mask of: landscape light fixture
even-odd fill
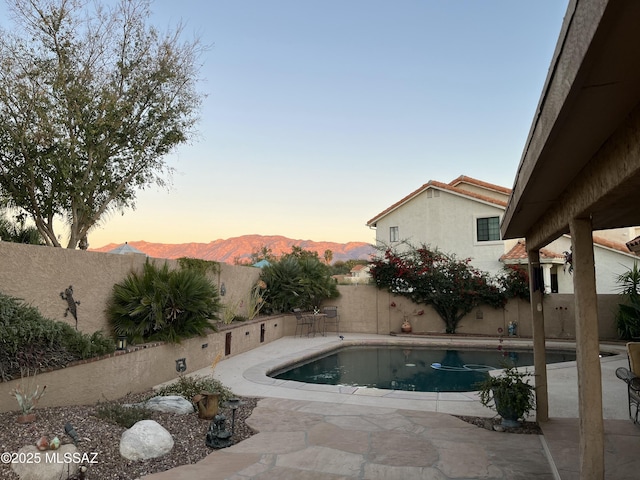
[[[231,435],[233,436],[234,432],[235,424],[236,409],[240,407],[240,406],[244,404],[244,402],[239,399],[240,398],[229,398],[223,405],[223,407],[232,409],[232,422]]]
[[[117,338],[117,350],[126,350],[127,348],[127,337],[124,335],[119,335]]]
[[[79,441],[79,438],[77,433],[72,425],[68,422],[67,422],[64,427],[65,432],[68,436],[72,438],[74,445],[78,446],[77,445]]]
[[[220,287],[220,294],[221,296],[225,296],[226,292],[226,287],[224,282],[223,282]]]

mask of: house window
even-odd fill
[[[476,218],[477,236],[477,242],[492,241],[500,241],[500,227],[499,216],[494,217]]]
[[[395,226],[391,227],[390,228],[390,242],[398,242],[399,240],[399,227]]]

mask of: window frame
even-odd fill
[[[473,220],[473,237],[475,245],[493,245],[500,244],[502,241],[500,226],[502,219],[502,215],[487,214],[482,215],[474,215]],[[479,220],[497,218],[498,222],[497,227],[498,239],[494,239],[482,240],[479,239],[478,222]],[[488,232],[486,233],[491,234],[491,226],[487,223]]]
[[[395,243],[399,242],[399,227],[397,226],[390,226],[389,229],[389,238],[391,243]]]

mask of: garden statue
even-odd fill
[[[81,303],[73,298],[73,288],[70,284],[70,286],[60,293],[60,297],[67,302],[67,308],[64,314],[65,318],[70,312],[75,320],[75,329],[78,330],[78,320],[77,307]]]
[[[206,445],[211,448],[226,448],[232,444],[231,438],[232,434],[226,428],[226,417],[221,414],[215,416],[210,425],[206,437]]]

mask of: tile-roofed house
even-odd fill
[[[415,246],[425,244],[461,258],[471,258],[475,267],[493,274],[500,272],[505,264],[529,264],[523,241],[513,240],[503,241],[499,229],[512,189],[462,175],[448,183],[431,180],[387,208],[367,222],[367,226],[376,229],[376,242],[380,245],[388,245],[403,249],[403,241]],[[598,232],[598,236],[594,236],[594,245],[600,247],[595,251],[598,258],[598,288],[601,293],[616,293],[615,277],[628,266],[632,265],[632,256],[625,244],[613,239],[628,238],[633,229],[616,231]],[[565,267],[565,252],[571,251],[571,238],[565,235],[540,251],[542,276],[546,292],[573,293],[573,281],[569,269]]]
[[[504,253],[504,246],[499,233],[499,225],[510,194],[510,189],[465,176],[461,176],[448,183],[431,180],[412,192],[377,215],[367,222],[367,226],[376,229],[376,240],[379,245],[401,246],[404,240],[414,245],[426,244],[463,258],[469,257],[474,259],[474,266],[483,270],[495,273],[503,267],[498,258]]]

